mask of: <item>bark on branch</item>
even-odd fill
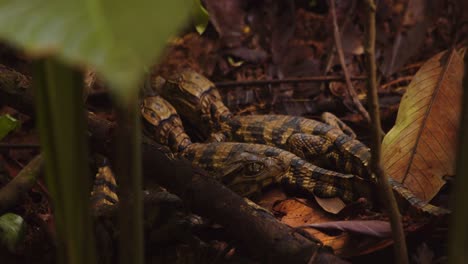
[[[38,155],[29,162],[9,183],[0,189],[0,215],[1,215],[16,205],[21,198],[34,186],[36,182],[42,168],[42,159],[41,155]]]

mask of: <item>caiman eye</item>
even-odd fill
[[[245,168],[245,174],[248,176],[252,176],[257,174],[261,172],[264,168],[265,167],[263,163],[257,162],[254,162],[247,164]]]

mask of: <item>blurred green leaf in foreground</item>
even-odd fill
[[[5,115],[0,116],[0,140],[4,138],[7,134],[19,127],[20,124],[19,121],[7,114]]]
[[[0,217],[0,243],[5,246],[10,252],[14,252],[16,245],[25,237],[25,233],[26,225],[23,218],[21,216],[11,213],[6,213]]]

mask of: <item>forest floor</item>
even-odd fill
[[[367,120],[358,112],[344,80],[328,82],[306,82],[296,81],[278,84],[267,82],[274,79],[294,79],[328,75],[343,76],[343,68],[335,51],[331,11],[325,0],[315,1],[292,1],[288,4],[277,1],[260,1],[256,4],[247,5],[244,1],[231,1],[233,5],[229,9],[208,0],[211,22],[200,36],[191,24],[177,37],[170,40],[167,52],[154,68],[152,74],[167,77],[183,68],[190,68],[202,74],[217,84],[227,107],[236,114],[283,114],[318,119],[323,112],[330,112],[336,115],[355,131],[359,140],[367,144],[370,140],[370,129]],[[395,123],[400,101],[407,87],[418,70],[428,59],[456,44],[453,40],[466,33],[460,32],[451,18],[453,10],[444,2],[436,13],[428,13],[431,7],[421,1],[383,1],[377,12],[377,57],[379,69],[379,97],[383,131],[388,132]],[[334,253],[353,263],[393,263],[391,238],[375,238],[359,232],[366,228],[357,220],[387,220],[385,214],[364,217],[347,212],[337,215],[326,213],[314,200],[297,197],[276,186],[266,190],[257,203],[271,210],[280,221],[292,226],[343,220],[355,220],[356,233],[327,233],[312,229],[306,229],[314,236],[333,249]],[[30,226],[25,244],[10,258],[30,263],[50,263],[53,258],[53,244],[37,242],[50,241],[53,219],[46,189],[41,182],[30,191],[24,203],[15,209],[15,213],[23,216]],[[446,259],[448,220],[419,222],[405,215],[404,220],[411,261],[415,263],[443,263]],[[364,7],[355,1],[338,1],[336,13],[340,28],[347,69],[351,76],[366,76],[363,49],[365,18]],[[38,144],[38,139],[32,118],[7,107],[2,107],[1,114],[9,113],[20,120],[23,125],[16,133],[5,138],[4,143],[25,144]],[[213,260],[213,253],[198,252],[186,247],[168,245],[162,249],[150,253],[156,255],[148,258],[153,262],[164,260],[159,254],[177,254],[178,263],[206,263]],[[3,149],[0,162],[4,163],[9,175],[15,175],[37,153],[38,149]],[[29,60],[6,46],[1,51],[2,64],[30,76]],[[88,100],[89,108],[112,120],[112,113],[107,102],[98,96],[106,85],[93,85]],[[219,251],[215,261],[235,263],[238,256],[247,261],[244,255],[230,248],[230,241],[209,241]],[[357,99],[366,107],[366,81],[355,79],[352,83],[357,93]],[[436,204],[447,205],[449,188],[445,186],[434,200]],[[187,127],[190,136],[199,141],[205,140],[197,133],[197,127]],[[253,80],[265,80],[265,84],[257,85],[247,84]]]

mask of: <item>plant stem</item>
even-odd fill
[[[96,263],[94,240],[92,234],[92,225],[89,210],[90,177],[88,165],[88,146],[86,140],[84,110],[82,99],[83,80],[79,72],[68,67],[53,59],[45,59],[34,62],[34,69],[33,73],[36,99],[36,105],[41,146],[44,156],[47,187],[53,199],[54,214],[57,231],[58,263],[80,264],[85,263]]]
[[[137,96],[130,98],[128,100],[116,101],[116,114],[118,126],[116,133],[117,150],[115,160],[115,173],[117,177],[119,186],[119,228],[120,232],[119,245],[119,264],[141,264],[144,262],[143,251],[143,213],[142,198],[141,143],[141,132],[140,117]]]
[[[345,78],[348,93],[354,105],[358,111],[364,118],[368,122],[370,122],[369,114],[363,106],[359,100],[356,92],[352,83],[351,78],[346,66],[346,63],[342,46],[342,43],[336,15],[335,0],[329,0],[333,21],[334,31],[334,36],[336,49]]]
[[[373,0],[367,0],[368,18],[367,38],[365,50],[367,60],[368,76],[368,105],[370,112],[372,136],[371,163],[371,169],[377,178],[378,184],[382,194],[383,204],[387,206],[387,210],[389,215],[394,243],[395,263],[404,264],[409,263],[408,258],[405,237],[400,214],[397,203],[387,177],[381,165],[381,126],[379,109],[375,57],[375,38],[376,34],[375,19],[376,7]]]
[[[468,253],[465,246],[468,244],[468,210],[466,210],[466,202],[468,198],[468,192],[465,190],[468,185],[468,163],[466,162],[468,159],[468,137],[466,136],[468,132],[468,56],[465,52],[464,61],[465,69],[463,83],[464,90],[463,97],[462,113],[461,113],[459,133],[459,146],[457,158],[456,177],[452,196],[453,214],[451,219],[451,223],[449,231],[450,238],[449,243],[449,263],[456,264],[465,263],[468,258]]]

